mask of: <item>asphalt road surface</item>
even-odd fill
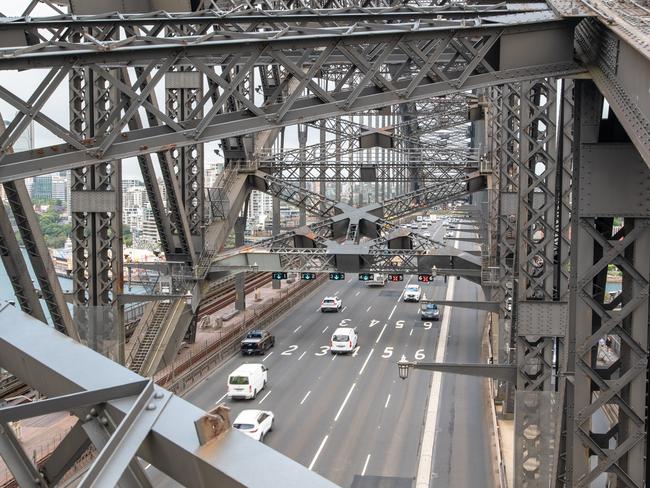
[[[272,327],[276,345],[262,357],[233,357],[184,397],[204,410],[223,402],[231,407],[231,421],[244,409],[267,409],[275,413],[274,430],[263,440],[266,444],[343,487],[406,488],[413,486],[419,463],[420,446],[432,375],[423,371],[413,371],[406,381],[399,380],[396,362],[403,354],[410,360],[434,361],[441,322],[424,322],[419,318],[419,304],[400,301],[405,284],[417,282],[417,276],[404,276],[404,282],[371,288],[358,281],[357,275],[346,275],[346,281],[328,281]],[[442,383],[432,470],[432,487],[490,487],[494,483],[488,421],[481,379],[448,376]],[[482,327],[478,313],[455,308],[451,313],[446,361],[479,361]],[[232,401],[225,396],[227,375],[241,364],[260,362],[269,368],[269,383],[255,400]],[[359,345],[353,354],[332,356],[328,348],[331,335],[338,325],[358,327]],[[422,287],[427,298],[444,299],[448,287],[441,277]],[[322,298],[332,294],[343,299],[343,307],[339,313],[321,313],[318,308]],[[460,279],[456,285],[456,298],[464,300],[477,297],[479,287]],[[145,466],[155,486],[178,486],[150,466]],[[431,227],[432,237],[441,240],[444,230],[439,222]]]

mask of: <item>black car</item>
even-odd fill
[[[439,310],[436,304],[430,303],[426,303],[422,305],[421,312],[421,319],[426,320],[433,320],[435,321],[439,320],[440,314]]]
[[[263,330],[253,330],[248,332],[241,344],[241,352],[245,355],[260,354],[264,354],[266,350],[274,346],[275,340],[274,336],[267,331]]]

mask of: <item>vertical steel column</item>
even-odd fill
[[[558,235],[557,214],[558,202],[563,196],[562,188],[558,191],[557,177],[564,171],[558,163],[557,140],[557,81],[552,79],[521,82],[520,102],[521,110],[519,192],[517,309],[516,314],[516,344],[518,375],[515,412],[516,460],[516,486],[548,486],[553,478],[554,456],[558,418],[557,378],[554,372],[558,358],[557,339],[564,337],[568,325],[567,276],[559,272],[557,260],[562,242]]]
[[[186,147],[171,149],[172,164],[182,192],[182,200],[189,228],[189,233],[193,242],[194,253],[200,254],[203,248],[204,198],[204,157],[203,144],[193,144]],[[165,92],[166,112],[175,121],[182,122],[196,109],[203,96],[202,74],[197,71],[180,71],[170,71],[165,76]]]
[[[565,397],[573,402],[567,422],[567,457],[566,468],[571,486],[587,486],[600,477],[609,476],[609,486],[644,486],[647,440],[647,384],[650,275],[650,204],[647,199],[650,189],[650,169],[630,142],[601,142],[600,133],[617,133],[603,128],[602,112],[603,100],[592,81],[576,81],[577,96],[575,120],[577,177],[574,185],[572,243],[571,278],[571,302],[568,374],[574,373],[572,394]],[[613,271],[622,278],[620,293],[610,294],[607,289]],[[610,115],[608,122],[619,123]]]
[[[123,308],[118,299],[123,290],[122,243],[121,162],[114,161],[71,170],[71,200],[73,260],[73,297],[75,321],[80,329],[80,334],[89,346],[122,364],[124,363],[124,345]],[[82,137],[102,137],[96,131],[103,125],[117,101],[116,91],[109,81],[91,69],[74,69],[70,75],[70,129]]]
[[[340,148],[341,130],[341,119],[338,115],[335,119],[335,163],[336,173],[335,190],[335,200],[340,202],[341,198],[341,152]]]
[[[245,310],[246,306],[245,283],[246,272],[240,272],[235,277],[235,309],[239,311]],[[243,211],[241,216],[236,219],[234,227],[235,241],[235,247],[239,247],[244,245],[244,239],[247,211]]]
[[[498,202],[496,230],[497,234],[497,242],[496,257],[499,268],[499,298],[500,302],[499,325],[499,363],[504,364],[516,362],[513,356],[514,346],[513,324],[516,311],[517,248],[516,243],[517,230],[519,177],[520,97],[519,86],[515,84],[505,84],[500,89],[500,105],[498,111],[499,130],[495,136],[497,154],[493,157],[499,161],[497,182]],[[504,413],[512,413],[514,409],[514,385],[507,383],[502,385],[500,394],[504,401]]]
[[[320,169],[320,174],[321,180],[319,186],[319,191],[322,196],[327,196],[327,193],[325,177],[327,163],[325,151],[326,141],[326,120],[322,119],[320,122],[320,128],[319,132],[320,138],[319,159]],[[325,209],[325,204],[323,201],[321,204],[321,209],[324,213]]]
[[[299,186],[302,188],[306,188],[306,168],[307,163],[306,158],[306,148],[308,133],[308,124],[298,124],[297,127],[300,152],[300,168],[299,173],[300,177]],[[306,210],[303,208],[299,208],[299,226],[303,226],[306,225]],[[300,196],[304,198],[304,194]]]

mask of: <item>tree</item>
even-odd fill
[[[127,225],[123,225],[123,246],[126,247],[132,247],[133,245],[133,237],[132,232],[129,226]]]

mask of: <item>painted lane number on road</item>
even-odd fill
[[[298,349],[298,346],[296,345],[290,345],[288,350],[282,352],[281,355],[289,356],[293,354],[292,353]]]
[[[420,361],[425,359],[424,349],[420,349],[416,351],[415,356],[414,356],[416,360]]]
[[[348,318],[345,319],[341,320],[339,324],[339,327],[346,327],[349,323],[352,320]]]
[[[330,348],[329,346],[320,346],[321,352],[315,353],[313,353],[317,356],[322,356],[326,355]]]
[[[431,329],[433,324],[431,323],[433,322],[424,322],[423,325],[425,329],[426,330],[427,330]]]
[[[375,319],[372,319],[369,325],[369,328],[371,328],[380,323],[380,321]]]
[[[382,354],[382,358],[389,358],[392,356],[394,347],[390,346],[387,346]]]
[[[399,329],[404,327],[405,321],[403,320],[398,320],[395,325],[395,327]]]

